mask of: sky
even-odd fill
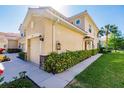
[[[105,25],[108,24],[113,24],[117,25],[123,34],[124,34],[124,6],[116,6],[118,5],[112,6],[99,6],[91,5],[93,6],[75,5],[65,6],[61,6],[53,5],[55,6],[50,6],[52,7],[64,15],[68,17],[72,16],[76,14],[84,11],[87,10],[90,15],[98,27],[100,28]],[[19,30],[18,30],[20,25],[23,21],[29,7],[40,7],[38,6],[11,6],[13,5],[9,6],[4,6],[0,5],[0,32],[19,32]]]

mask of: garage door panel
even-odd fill
[[[34,38],[30,40],[30,61],[35,63],[38,64],[40,63],[40,42],[39,38]]]
[[[8,48],[18,48],[18,41],[16,40],[8,40]]]

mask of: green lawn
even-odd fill
[[[82,72],[77,76],[75,78],[67,87],[77,87],[81,88],[79,87],[92,88],[90,87],[99,88],[120,88],[124,87],[124,52],[117,52],[115,53],[111,53],[102,55],[98,60],[89,66],[86,70]]]

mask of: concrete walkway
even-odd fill
[[[19,55],[15,54],[6,54],[11,60],[12,61],[0,63],[1,64],[3,65],[5,69],[4,72],[3,76],[5,77],[4,80],[4,81],[8,82],[13,80],[13,77],[17,77],[15,76],[19,77],[19,72],[23,71],[27,71],[27,74],[36,84],[45,80],[53,76],[53,74],[48,73],[40,69],[38,69],[40,68],[32,63],[28,62],[26,62],[16,57]]]
[[[13,77],[18,76],[18,73],[22,71],[27,71],[28,78],[29,76],[31,80],[32,79],[35,83],[41,87],[52,88],[64,88],[72,79],[73,81],[73,78],[85,69],[92,63],[102,55],[103,54],[98,54],[87,59],[78,64],[67,70],[62,73],[53,75],[54,74],[48,73],[42,70],[38,67],[31,63],[27,62],[21,60],[16,57],[18,55],[16,54],[6,54],[12,59],[10,60],[12,61],[3,63],[1,64],[5,67],[5,71],[4,75],[5,77],[5,81],[7,81],[7,82],[11,80],[12,80]]]

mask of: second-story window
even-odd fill
[[[90,34],[92,31],[92,27],[93,26],[89,25],[89,30]]]
[[[79,25],[80,23],[80,19],[77,19],[75,22],[76,25]]]
[[[25,32],[21,32],[21,37],[25,37]]]

